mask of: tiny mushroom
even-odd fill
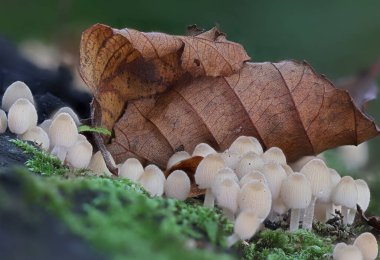
[[[88,166],[88,168],[92,170],[95,174],[99,176],[104,175],[108,175],[108,176],[112,175],[112,174],[107,167],[103,157],[100,151],[97,151],[92,157]],[[115,163],[111,155],[109,154],[114,165]]]
[[[22,140],[31,141],[35,143],[42,149],[46,151],[49,149],[50,143],[48,135],[41,127],[35,126],[26,131],[21,137]]]
[[[54,113],[54,114],[52,118],[53,119],[55,119],[59,114],[63,113],[67,113],[72,117],[74,121],[77,126],[80,125],[80,121],[78,116],[74,111],[72,108],[68,107],[63,107],[59,109]]]
[[[224,168],[219,169],[217,173],[211,186],[211,189],[214,194],[214,187],[216,187],[222,181],[226,178],[228,178],[232,179],[237,182],[239,182],[238,178],[235,173],[232,169],[228,167],[224,167]]]
[[[53,120],[51,119],[47,119],[43,121],[39,126],[40,127],[47,133],[49,133],[49,129],[51,124]]]
[[[256,216],[255,212],[247,210],[243,210],[238,216],[234,224],[234,234],[233,234],[227,238],[227,246],[230,247],[240,240],[248,240],[256,233],[259,228],[261,224],[261,222],[257,216]]]
[[[205,143],[199,143],[194,149],[192,155],[193,156],[199,156],[206,157],[207,155],[216,153],[216,151],[209,145]]]
[[[209,154],[200,162],[198,166],[194,175],[195,181],[200,189],[206,189],[206,192],[204,202],[204,206],[212,208],[214,205],[214,197],[212,193],[211,188],[218,171],[225,167],[225,163],[220,154]]]
[[[138,181],[138,180],[144,172],[144,169],[141,163],[138,159],[134,158],[128,158],[121,166],[119,170],[119,176],[122,178],[127,178],[133,181]]]
[[[378,245],[377,241],[375,237],[372,233],[366,232],[358,236],[355,240],[353,245],[357,247],[358,247],[362,254],[364,260],[373,260],[377,258],[378,254]]]
[[[264,175],[267,181],[268,186],[272,194],[272,199],[274,200],[278,198],[279,196],[281,186],[282,182],[287,176],[285,171],[280,164],[274,163],[268,163],[264,165],[262,172]]]
[[[74,145],[69,148],[65,160],[66,164],[74,168],[80,169],[87,168],[90,162],[92,157],[93,149],[92,145],[86,140],[79,140],[81,141],[77,141]]]
[[[300,173],[305,175],[306,178],[310,181],[312,192],[312,198],[311,202],[305,211],[302,227],[305,229],[311,230],[314,216],[314,210],[317,199],[325,199],[325,197],[331,193],[331,175],[329,169],[324,162],[320,159],[313,159],[306,164],[301,170]]]
[[[20,98],[14,102],[9,109],[8,116],[8,126],[10,131],[15,134],[20,135],[24,134],[27,130],[37,125],[37,118],[38,120],[37,112],[33,104],[28,100],[24,98]]]
[[[365,212],[367,209],[369,205],[370,199],[370,190],[367,183],[363,180],[362,179],[358,179],[354,181],[357,187],[358,193],[358,199],[357,203],[360,207],[363,212]],[[352,224],[354,221],[354,220],[356,213],[356,206],[354,209],[350,209],[349,212],[347,222],[348,224]]]
[[[164,192],[165,178],[164,174],[163,173],[156,165],[151,164],[147,166],[146,165],[144,172],[141,176],[138,181],[148,193],[149,193],[151,197],[162,196]]]
[[[247,174],[255,170],[261,171],[264,166],[264,162],[260,155],[257,154],[253,152],[248,152],[243,156],[237,164],[236,169],[236,173],[239,178],[240,179],[244,177]]]
[[[52,122],[49,129],[49,135],[51,143],[53,148],[51,154],[55,155],[63,162],[66,156],[67,152],[70,147],[76,143],[78,136],[78,132],[77,127],[74,121],[71,116],[67,113],[60,113]]]
[[[15,81],[17,82],[12,83],[5,91],[2,98],[2,108],[3,110],[8,112],[10,108],[19,98],[23,98],[29,100],[31,104],[35,105],[34,104],[34,99],[31,91],[27,85],[23,82],[19,81]]]
[[[263,153],[262,157],[265,163],[274,162],[272,163],[277,163],[282,165],[286,165],[286,158],[283,152],[280,148],[276,147],[272,147]]]
[[[236,179],[229,177],[225,177],[224,179],[219,182],[218,182],[216,186],[213,186],[213,192],[216,199],[217,205],[222,208],[225,215],[229,220],[233,221],[238,208],[238,196],[240,189],[240,187]]]
[[[357,186],[355,182],[351,176],[343,176],[340,181],[333,191],[332,196],[332,200],[334,204],[343,206],[342,207],[343,223],[348,225],[348,215],[350,210],[356,210],[356,206],[358,199],[358,191]]]
[[[231,168],[231,169],[235,170],[236,167],[241,158],[241,155],[235,152],[232,152],[232,151],[228,149],[221,153],[221,155],[227,167]]]
[[[5,132],[7,128],[7,117],[4,111],[0,109],[0,134]]]
[[[169,159],[167,163],[167,167],[165,168],[169,169],[176,164],[183,160],[185,160],[191,157],[189,153],[185,151],[180,151],[175,153],[174,153]]]
[[[344,245],[344,243],[340,243],[338,244],[337,244],[334,250],[333,257],[334,260],[363,260],[363,256],[359,248],[353,245]]]
[[[253,180],[257,180],[261,182],[266,185],[267,185],[267,181],[265,177],[260,171],[254,170],[249,173],[245,175],[244,176],[244,177],[240,179],[240,186],[242,187],[247,183]]]
[[[244,136],[240,136],[232,143],[229,149],[230,152],[239,154],[241,156],[248,152],[254,152],[259,155],[263,153],[263,150],[261,145],[257,139],[253,137]]]
[[[191,186],[190,180],[188,176],[185,171],[179,170],[175,170],[168,176],[164,186],[164,191],[166,196],[170,198],[174,198],[180,200],[185,200],[188,196],[190,192]]]
[[[307,208],[311,201],[312,195],[312,189],[309,181],[303,174],[297,173],[288,176],[283,182],[281,186],[281,197],[283,202],[287,207],[291,209],[290,226],[290,232],[297,230],[299,228],[300,214],[300,210]]]

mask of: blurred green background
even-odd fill
[[[26,40],[37,39],[62,49],[69,50],[77,56],[80,34],[83,30],[95,23],[103,23],[119,28],[130,27],[145,31],[160,31],[172,34],[184,34],[187,25],[196,24],[204,29],[217,25],[227,34],[229,39],[243,44],[254,61],[275,61],[287,59],[307,60],[317,71],[326,75],[332,80],[355,73],[369,66],[380,56],[380,1],[356,1],[350,0],[322,1],[263,1],[203,1],[199,0],[187,1],[174,0],[162,1],[147,0],[143,1],[124,1],[44,0],[25,1],[17,0],[0,0],[0,34],[18,43]],[[347,167],[334,151],[327,153],[327,160],[343,174],[351,174],[370,181],[373,198],[380,197],[380,179],[380,137],[369,142],[371,160],[359,169]],[[380,101],[373,101],[369,107],[369,113],[380,123]],[[380,202],[373,200],[370,212],[380,214]]]

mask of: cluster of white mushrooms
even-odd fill
[[[261,228],[264,220],[268,218],[273,221],[278,219],[290,210],[290,231],[298,230],[300,221],[302,221],[302,228],[311,230],[314,217],[323,221],[328,220],[337,208],[341,210],[345,224],[353,224],[357,203],[364,212],[369,205],[370,193],[367,183],[362,179],[355,180],[349,176],[342,177],[333,169],[327,167],[323,160],[316,157],[307,157],[291,165],[287,164],[286,158],[281,148],[273,147],[264,152],[258,140],[253,137],[239,136],[226,151],[219,153],[205,142],[197,145],[191,155],[184,151],[173,154],[167,164],[167,169],[183,160],[196,156],[203,157],[196,170],[194,177],[199,188],[206,190],[204,202],[205,207],[214,207],[214,201],[222,209],[224,213],[234,224],[234,234],[227,239],[229,247],[240,240],[248,240]],[[78,133],[79,119],[72,109],[67,107],[61,108],[49,119],[37,126],[37,114],[32,93],[25,83],[18,81],[8,87],[2,98],[2,110],[0,110],[0,132],[4,133],[7,128],[21,139],[35,142],[44,150],[56,156],[67,165],[74,168],[90,168],[98,175],[111,175],[100,152],[93,153],[93,149],[86,137]],[[163,196],[183,200],[189,196],[191,185],[188,175],[182,170],[173,171],[167,178],[159,167],[152,164],[145,167],[136,158],[131,158],[118,165],[119,176],[140,183],[151,196]],[[334,258],[343,260],[342,255],[353,246],[338,244],[334,252]],[[368,235],[363,234],[355,241],[357,248],[362,249],[363,239],[371,240]],[[375,259],[366,257],[366,252],[362,251],[363,259]]]
[[[353,245],[348,245],[345,243],[338,243],[335,247],[333,253],[333,259],[336,260],[373,260],[377,258],[378,252],[378,246],[377,241],[374,235],[368,232],[365,232],[358,236],[354,241]]]

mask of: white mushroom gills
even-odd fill
[[[314,214],[315,203],[317,199],[324,198],[328,192],[330,195],[331,185],[331,175],[329,169],[323,161],[319,159],[314,159],[310,161],[302,168],[300,173],[304,174],[309,181],[311,185],[312,193],[312,199],[310,204],[305,211],[302,227],[305,229],[310,230],[312,229],[312,225]]]
[[[144,172],[144,169],[141,163],[138,159],[134,158],[129,158],[123,163],[119,169],[119,176],[122,178],[127,178],[131,180],[136,182],[141,176]]]
[[[42,149],[46,151],[48,151],[50,144],[49,138],[48,135],[41,127],[36,126],[29,129],[29,130],[22,135],[21,134],[21,139],[27,141],[31,141],[33,142]]]
[[[241,156],[249,152],[254,152],[259,155],[263,153],[263,150],[261,145],[257,139],[253,137],[244,136],[240,136],[232,143],[229,149],[230,152],[239,154]]]
[[[59,109],[54,113],[54,114],[52,118],[53,119],[55,119],[59,114],[64,113],[68,113],[72,118],[77,126],[81,125],[80,124],[80,120],[78,116],[72,108],[68,107],[63,107]]]
[[[27,130],[37,125],[37,118],[38,120],[37,112],[33,104],[28,100],[24,98],[17,99],[9,109],[8,116],[8,126],[10,131],[15,134],[20,135],[24,134]]]
[[[8,125],[7,122],[7,118],[6,113],[2,110],[0,108],[0,134],[4,133],[5,131],[6,133],[7,125]]]
[[[373,260],[377,258],[378,254],[378,245],[377,241],[375,237],[372,233],[366,232],[358,236],[355,240],[353,245],[357,247],[361,251],[364,260]]]
[[[199,143],[194,149],[192,155],[193,156],[200,156],[205,157],[210,154],[214,154],[217,153],[214,148],[213,148],[209,145],[205,143]]]
[[[191,186],[190,180],[188,176],[185,171],[179,170],[174,170],[168,177],[165,183],[164,188],[165,195],[170,198],[172,198],[180,200],[184,200],[188,197],[190,192]]]
[[[176,164],[183,160],[185,160],[191,157],[189,153],[185,151],[180,151],[175,153],[174,153],[169,159],[167,163],[167,167],[165,168],[169,169]]]
[[[20,81],[16,81],[9,86],[4,93],[2,99],[2,108],[3,110],[8,112],[10,108],[18,99],[22,98],[26,99],[30,101],[30,103],[34,105],[34,99],[31,91],[27,85],[23,82]]]
[[[66,156],[65,163],[74,168],[81,169],[87,168],[90,162],[92,157],[93,149],[92,145],[86,140],[80,140],[82,141],[77,141],[74,145],[69,148]]]
[[[244,177],[247,174],[256,170],[260,171],[262,170],[264,166],[264,162],[260,155],[257,154],[253,152],[248,152],[243,156],[237,164],[236,169],[236,173],[239,178],[240,179]]]
[[[235,179],[226,177],[217,184],[213,190],[217,203],[217,205],[223,209],[224,213],[229,220],[233,221],[238,208],[238,196],[240,189],[240,187],[238,183]]]
[[[281,197],[283,202],[287,207],[291,209],[290,228],[289,228],[291,232],[296,230],[299,228],[300,214],[301,210],[307,208],[311,201],[312,195],[312,191],[310,183],[308,179],[302,174],[298,173],[294,173],[286,178],[283,182],[281,186]]]
[[[139,182],[143,187],[150,195],[152,197],[162,196],[164,192],[165,177],[162,171],[155,165],[151,164],[151,165],[146,166],[144,172],[139,179]]]
[[[263,222],[269,214],[271,209],[272,199],[272,195],[269,189],[266,185],[259,181],[251,181],[242,187],[239,193],[238,199],[238,203],[240,210],[249,210],[255,212],[258,218]]]
[[[265,163],[277,163],[282,165],[286,165],[286,158],[283,152],[280,148],[276,147],[272,147],[263,153],[262,157]]]
[[[200,189],[206,189],[206,192],[204,202],[204,206],[212,208],[214,205],[214,197],[211,191],[211,187],[217,174],[219,170],[225,167],[225,163],[220,154],[209,154],[200,162],[198,166],[194,175],[195,181]]]
[[[51,143],[53,148],[51,154],[55,155],[63,162],[66,156],[67,152],[70,147],[76,143],[78,135],[77,127],[74,121],[71,116],[67,113],[60,113],[52,122],[49,129],[49,135]]]
[[[242,211],[240,213],[236,219],[234,226],[234,234],[233,234],[227,238],[227,246],[230,247],[234,244],[240,240],[248,240],[256,233],[259,228],[261,224],[261,222],[254,212],[250,211]]]
[[[349,210],[357,208],[356,207],[356,206],[358,199],[358,191],[357,186],[355,182],[352,177],[348,176],[343,176],[340,181],[333,191],[332,196],[332,200],[334,204],[343,206],[342,207],[343,223],[348,225],[348,218]]]

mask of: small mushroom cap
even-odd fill
[[[174,170],[168,177],[165,183],[164,187],[164,191],[167,197],[172,198],[174,198],[180,200],[185,200],[189,195],[191,187],[191,183],[189,178],[185,171],[179,170]]]
[[[368,144],[367,142],[363,142],[357,146],[353,145],[349,145],[341,146],[338,149],[338,153],[340,156],[343,162],[347,167],[349,169],[359,169],[365,166],[369,159],[369,149]]]
[[[257,153],[251,152],[249,152],[245,154],[244,155],[238,163],[236,167],[236,174],[238,175],[239,179],[243,178],[245,175],[255,170],[262,170],[264,166],[264,162],[260,155],[255,154]]]
[[[233,213],[237,212],[238,204],[238,196],[240,189],[240,187],[236,180],[235,180],[231,178],[225,178],[219,182],[214,188],[213,191],[218,205],[222,208],[223,208],[227,209]]]
[[[185,151],[181,151],[174,153],[169,159],[167,163],[167,169],[169,169],[176,164],[183,160],[185,160],[191,157],[189,153]]]
[[[262,172],[264,175],[267,181],[268,186],[272,194],[272,199],[277,199],[279,196],[282,181],[287,177],[286,173],[282,166],[280,164],[274,163],[269,163],[264,165]]]
[[[357,203],[363,211],[366,211],[369,205],[370,199],[370,190],[367,183],[364,180],[360,179],[356,179],[355,182],[357,187],[358,193],[358,199]]]
[[[37,112],[33,104],[28,100],[24,98],[19,98],[21,99],[17,99],[9,109],[8,116],[8,124],[9,130],[13,133],[20,135],[24,134],[27,130],[37,125],[38,115],[37,117]]]
[[[144,172],[144,169],[141,163],[138,159],[134,158],[129,158],[123,163],[119,169],[119,176],[123,178],[127,178],[133,181],[138,181],[138,180]]]
[[[285,171],[287,175],[288,176],[295,173],[294,172],[293,170],[289,165],[285,164],[283,165],[282,166]]]
[[[263,153],[262,157],[265,163],[274,162],[272,163],[277,163],[282,165],[286,165],[286,158],[283,152],[280,148],[276,147],[272,147]]]
[[[219,169],[216,175],[212,185],[211,187],[212,189],[214,185],[219,185],[217,184],[226,178],[228,178],[232,179],[237,182],[239,181],[235,173],[231,168],[226,167]]]
[[[113,174],[108,170],[108,169],[105,162],[103,157],[100,151],[97,151],[92,157],[90,162],[88,166],[88,168],[92,170],[95,174],[99,176],[103,175],[107,175],[109,176]],[[113,164],[115,164],[111,155],[110,157],[113,162]]]
[[[53,120],[50,126],[49,131],[49,135],[51,142],[53,146],[57,145],[65,147],[69,147],[73,145],[74,145],[77,140],[78,132],[77,127],[74,121],[71,116],[67,113],[59,113]]]
[[[333,253],[333,259],[336,260],[334,259],[339,259],[340,256],[342,252],[347,246],[347,244],[343,242],[339,243],[337,243],[334,248]]]
[[[254,152],[259,155],[263,153],[263,150],[261,145],[257,139],[253,137],[244,136],[240,136],[232,143],[229,149],[230,152],[240,154],[238,155],[243,155],[248,152]]]
[[[82,141],[79,141],[69,148],[65,159],[67,164],[75,168],[82,169],[87,168],[90,162],[92,157],[93,149],[92,145],[86,140]]]
[[[192,154],[193,158],[195,156],[199,156],[206,157],[207,155],[216,153],[216,151],[209,145],[205,143],[199,143],[194,149],[194,150]]]
[[[151,197],[162,196],[164,191],[165,177],[162,171],[155,165],[150,164],[152,165],[148,165],[145,169],[144,172],[139,179],[139,182],[150,195]]]
[[[7,118],[6,113],[2,110],[0,108],[0,134],[5,132],[7,128]]]
[[[34,105],[34,99],[31,91],[27,85],[23,82],[19,81],[17,81],[13,83],[5,90],[2,100],[2,109],[5,111],[9,111],[10,107],[20,98],[22,98],[26,99],[30,101],[30,103]]]
[[[241,158],[240,154],[233,152],[227,149],[221,155],[227,167],[228,167],[235,170],[236,167],[238,162],[239,162]]]
[[[334,204],[343,206],[345,207],[354,209],[356,206],[358,199],[358,192],[357,187],[355,182],[351,176],[343,176],[340,181],[333,191],[332,194],[332,200]]]
[[[329,195],[331,192],[331,175],[329,169],[324,162],[320,159],[313,159],[306,164],[301,170],[300,173],[304,174],[310,182],[312,190],[313,196],[320,198],[324,201],[330,198],[326,199],[326,195]]]
[[[363,256],[363,259],[368,260],[375,260],[378,255],[378,245],[377,241],[375,237],[372,233],[366,232],[358,236],[355,240],[353,245],[359,248]]]
[[[48,135],[41,127],[36,126],[31,128],[21,136],[21,138],[22,140],[31,141],[37,144],[42,149],[46,151],[49,149],[50,143]]]
[[[260,171],[254,170],[253,171],[245,175],[244,176],[244,177],[240,179],[240,186],[242,187],[247,183],[254,180],[259,181],[266,185],[267,185],[267,181],[264,175]]]
[[[255,181],[253,180],[243,186],[239,193],[238,202],[240,210],[250,210],[256,213],[257,217],[263,220],[268,216],[271,209],[272,200],[272,196],[270,191],[268,187],[264,184],[259,181]]]
[[[310,161],[314,159],[323,159],[323,157],[321,154],[317,156],[304,156],[299,159],[298,160],[294,162],[289,164],[291,168],[292,168],[294,172],[300,172],[300,171],[304,165],[305,165]]]
[[[293,209],[304,209],[310,204],[312,196],[312,191],[310,183],[308,179],[302,174],[298,173],[294,173],[286,178],[282,183],[281,188],[281,198],[283,202],[288,208]]]
[[[352,245],[346,245],[345,247],[343,246],[339,246],[337,251],[335,255],[338,257],[334,257],[334,259],[339,260],[363,260],[363,256],[360,250],[356,246]],[[335,253],[335,250],[334,251]]]
[[[255,213],[256,212],[246,210],[244,211],[243,211],[237,216],[234,227],[234,233],[242,240],[247,240],[251,238],[257,231],[259,228],[261,224],[260,220]]]
[[[58,109],[54,114],[52,118],[53,119],[55,119],[59,114],[64,113],[68,113],[72,118],[77,126],[81,125],[80,124],[80,121],[78,116],[74,111],[72,108],[68,107],[63,107],[59,109]]]
[[[49,133],[49,129],[51,124],[53,120],[51,119],[47,119],[43,121],[39,126],[40,127],[48,134]]]
[[[198,185],[200,189],[204,189],[211,188],[211,186],[219,170],[225,167],[225,163],[220,154],[209,154],[200,162],[198,166],[194,175],[195,181],[197,185]]]

